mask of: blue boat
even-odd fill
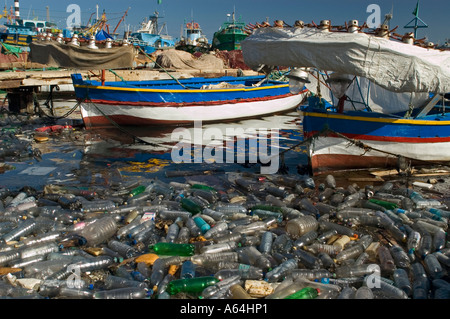
[[[166,49],[175,47],[175,41],[171,36],[162,34],[163,25],[160,29],[158,23],[159,17],[159,13],[155,10],[154,14],[149,17],[148,21],[144,21],[141,25],[141,28],[135,32],[131,33],[128,39],[129,42],[138,47],[146,53],[150,54],[154,52],[159,49]]]
[[[245,63],[256,69],[262,65],[289,66],[304,76],[297,76],[296,84],[305,82],[311,93],[310,103],[299,108],[303,121],[303,131],[313,174],[322,174],[336,170],[378,168],[390,168],[406,169],[411,165],[446,164],[450,163],[450,115],[446,107],[450,83],[450,52],[437,50],[432,46],[415,42],[408,33],[402,38],[390,33],[387,24],[369,32],[363,32],[356,20],[352,20],[344,26],[332,27],[329,20],[323,20],[320,25],[306,26],[302,23],[296,23],[297,27],[279,28],[259,28],[242,43]]]
[[[81,106],[81,115],[87,128],[92,127],[119,125],[169,125],[192,124],[196,121],[209,122],[220,122],[254,117],[293,110],[303,102],[307,89],[302,90],[294,94],[290,93],[288,82],[271,80],[262,75],[254,76],[235,77],[229,76],[214,78],[199,78],[124,82],[101,82],[83,79],[79,73],[72,76],[76,97]]]

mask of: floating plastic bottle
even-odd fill
[[[288,273],[290,271],[294,269],[298,268],[298,261],[295,259],[288,259],[270,271],[266,273],[266,278],[268,282],[276,282],[280,280],[285,277]]]
[[[107,216],[99,219],[88,225],[81,230],[79,234],[87,240],[87,245],[91,246],[95,246],[105,242],[116,234],[118,226],[116,222],[112,216]]]
[[[404,268],[408,268],[410,265],[410,259],[407,254],[405,250],[400,246],[396,245],[392,245],[390,249],[391,254],[397,267]]]
[[[229,251],[231,252],[208,253],[206,253],[195,255],[191,257],[191,261],[197,265],[208,266],[212,263],[216,263],[222,261],[232,261],[237,262],[239,257],[237,252],[233,251]]]
[[[154,251],[155,253],[159,255],[182,256],[191,256],[195,254],[195,246],[192,244],[185,244],[158,242],[148,247],[150,251]]]
[[[444,271],[442,266],[437,258],[434,254],[429,254],[425,256],[424,261],[427,270],[432,279],[439,279],[443,277],[445,272]]]
[[[104,279],[104,286],[107,290],[123,288],[128,287],[135,287],[144,289],[148,289],[147,284],[134,280],[132,280],[117,276],[110,274]]]
[[[288,221],[286,224],[286,230],[289,235],[293,238],[296,239],[308,232],[310,231],[314,231],[318,229],[319,224],[315,217],[308,215],[306,216],[301,217]]]
[[[396,287],[402,290],[406,293],[407,296],[411,296],[412,292],[412,286],[408,275],[405,269],[403,269],[399,268],[399,269],[394,270],[393,276],[394,282]]]
[[[196,294],[200,294],[203,290],[209,286],[216,284],[219,280],[217,278],[209,276],[201,276],[203,277],[198,277],[187,279],[179,279],[171,281],[167,286],[167,291],[170,295],[174,295],[181,292],[188,293]]]
[[[319,290],[315,288],[307,287],[306,287],[284,298],[285,299],[312,299],[316,298],[319,294]]]
[[[374,295],[371,289],[366,286],[361,286],[363,287],[358,288],[355,293],[353,299],[374,299]]]
[[[122,288],[119,288],[110,290],[98,291],[93,294],[93,298],[96,299],[143,299],[148,297],[148,291],[142,288],[136,287],[126,287]]]
[[[138,253],[137,249],[131,246],[119,241],[115,240],[110,240],[107,244],[110,249],[117,252],[123,257],[127,259],[137,256],[139,252]]]
[[[202,233],[203,234],[205,234],[209,229],[210,231],[211,227],[204,219],[199,216],[194,216],[193,219],[195,223]]]
[[[187,211],[193,214],[201,213],[203,209],[199,204],[192,200],[192,198],[182,198],[181,201],[181,206]]]

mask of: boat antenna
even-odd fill
[[[414,38],[417,39],[417,29],[420,28],[428,28],[428,26],[423,20],[419,18],[419,4],[420,0],[418,0],[416,6],[416,7],[412,14],[416,17],[415,18],[411,20],[408,24],[403,27],[407,29],[410,28],[414,29]],[[414,23],[414,25],[411,24]]]
[[[385,15],[385,19],[383,23],[383,25],[388,25],[390,28],[390,20],[394,19],[393,18],[393,14],[394,6],[393,4],[390,12],[391,13],[389,13]]]

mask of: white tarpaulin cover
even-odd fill
[[[445,93],[450,92],[450,52],[424,48],[363,33],[330,32],[312,28],[263,28],[257,29],[241,43],[245,63],[250,67],[255,69],[260,65],[294,67],[309,67],[364,77],[389,90],[396,92],[422,92]]]

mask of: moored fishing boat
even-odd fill
[[[248,35],[245,23],[240,20],[235,19],[235,13],[233,12],[231,21],[228,20],[223,23],[219,30],[214,33],[212,43],[212,49],[232,51],[233,50],[241,50],[241,43]]]
[[[208,52],[211,48],[211,46],[208,42],[208,40],[204,34],[199,24],[195,21],[191,21],[184,25],[184,32],[180,40],[176,43],[175,48],[178,50],[182,50],[191,53],[199,52],[202,53]]]
[[[302,89],[298,94],[289,93],[289,83],[267,79],[264,75],[258,76],[204,78],[176,79],[126,82],[101,82],[83,79],[80,74],[73,74],[72,78],[77,99],[81,104],[81,114],[85,123],[86,127],[96,126],[129,125],[168,125],[191,124],[196,121],[209,122],[219,122],[261,116],[295,109],[303,100],[307,91]]]
[[[259,28],[242,43],[245,63],[257,69],[261,64],[274,66],[279,65],[301,68],[310,72],[308,79],[313,79],[310,90],[316,94],[310,99],[312,103],[301,107],[304,137],[307,143],[310,162],[313,173],[317,174],[339,169],[344,169],[399,166],[403,168],[413,163],[448,163],[450,159],[450,117],[445,108],[445,93],[450,91],[450,53],[425,45],[418,45],[409,33],[402,37],[394,34],[384,25],[375,31],[364,32],[355,19],[343,27],[332,27],[329,20],[325,20],[318,26],[297,22],[293,28]],[[330,96],[329,103],[322,103],[325,94]]]

